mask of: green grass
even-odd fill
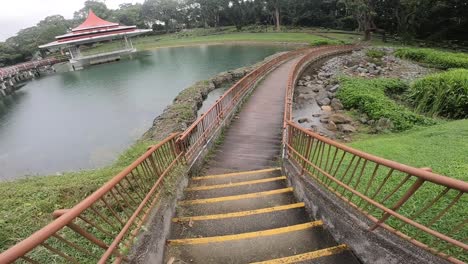
[[[369,118],[376,121],[382,118],[386,118],[390,120],[394,126],[392,130],[397,131],[401,131],[409,129],[416,125],[429,125],[434,123],[434,121],[415,113],[391,99],[386,94],[400,94],[408,89],[408,85],[396,79],[387,79],[383,78],[377,79],[347,78],[340,78],[341,87],[337,95],[342,102],[346,109],[356,109],[362,113],[367,114]]]
[[[466,119],[432,126],[427,128],[418,128],[404,132],[391,134],[367,136],[350,144],[351,146],[378,156],[416,167],[431,167],[434,172],[462,180],[468,181],[468,158],[466,154],[468,153],[468,120]]]
[[[417,111],[433,116],[441,116],[451,118],[468,118],[468,69],[456,69],[449,71],[430,75],[415,81],[411,86],[409,93],[409,97]]]
[[[343,41],[330,39],[307,33],[291,33],[285,32],[275,33],[271,32],[265,33],[234,32],[230,31],[224,31],[221,33],[214,31],[209,31],[199,30],[192,34],[182,32],[170,34],[151,36],[146,36],[133,39],[134,46],[139,50],[149,50],[161,47],[183,46],[203,44],[224,43],[235,43],[237,42],[274,44],[283,43],[292,43],[314,45],[339,44],[343,44]],[[101,45],[95,48],[91,49],[84,53],[94,54],[98,52],[105,52],[115,50],[122,45],[116,41]]]
[[[461,52],[452,52],[432,49],[422,48],[399,48],[395,53],[395,55],[401,58],[407,59],[427,64],[435,67],[447,69],[450,68],[468,68],[468,54]]]
[[[462,120],[448,122],[427,128],[419,128],[396,134],[380,135],[374,136],[351,143],[350,146],[381,157],[415,167],[430,167],[436,173],[468,182],[468,161],[467,157],[468,149],[468,119]],[[457,225],[464,221],[468,212],[466,205],[468,196],[463,195],[458,203],[454,206],[439,220],[431,228],[445,234],[449,234],[460,241],[468,237],[468,230],[464,228],[455,233],[450,233]],[[441,186],[426,181],[421,189],[398,211],[404,215],[408,216],[413,214],[418,210],[422,208],[445,189]],[[427,224],[440,212],[450,204],[459,192],[451,189],[444,197],[424,214],[417,218],[418,223]],[[416,238],[426,244],[432,244],[438,240],[418,230],[407,225],[401,226],[398,220],[391,218],[386,222],[392,226],[400,228],[405,233]],[[468,261],[468,256],[462,250],[454,248],[447,249],[448,244],[444,242],[436,243],[436,247],[464,261]],[[405,175],[393,175],[382,192],[387,194]],[[414,180],[404,186],[403,190],[407,190]],[[379,213],[373,216],[380,217]],[[400,197],[404,193],[400,191]],[[397,201],[392,201],[391,204]]]
[[[115,163],[110,166],[100,169],[66,173],[60,176],[45,176],[29,178],[0,184],[0,223],[0,251],[5,250],[14,244],[22,240],[41,228],[52,220],[51,213],[56,210],[70,208],[77,203],[86,197],[131,163],[138,157],[146,151],[147,147],[156,143],[149,141],[140,141],[133,145],[119,157]]]
[[[415,167],[431,167],[435,173],[462,180],[467,181],[468,161],[465,156],[468,151],[468,120],[460,120],[437,125],[427,128],[420,127],[405,132],[382,135],[367,135],[359,140],[349,144],[350,146],[375,155]],[[303,156],[308,156],[315,164],[345,184],[389,208],[393,207],[398,201],[416,181],[416,177],[411,177],[406,180],[407,174],[357,157],[338,149],[317,145],[319,150],[312,148],[308,154],[303,139],[298,136],[294,136],[292,144]],[[468,229],[465,228],[454,233],[450,232],[466,219],[468,197],[464,194],[460,200],[437,221],[430,228],[451,236],[460,241],[464,240],[468,235]],[[405,224],[391,216],[385,223],[418,240],[463,260],[467,262],[468,256],[460,249],[452,248],[448,249],[446,243],[438,241],[433,237],[409,225]],[[422,186],[398,211],[402,215],[411,217],[438,195],[444,192],[445,187],[427,181]],[[315,179],[349,199],[360,208],[377,218],[382,218],[382,211],[371,205],[327,178],[323,174],[311,167],[305,167],[311,173]],[[450,190],[442,198],[423,214],[418,216],[413,219],[421,224],[427,225],[452,202],[459,192],[455,190]],[[293,153],[290,158],[298,159]]]

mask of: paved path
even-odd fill
[[[305,204],[297,201],[292,187],[288,187],[286,178],[279,167],[277,161],[280,155],[285,92],[289,72],[297,59],[293,59],[274,70],[263,80],[245,104],[226,132],[224,139],[205,168],[204,176],[191,178],[183,200],[179,201],[165,252],[165,263],[201,263],[206,264],[229,263],[248,263],[262,261],[269,263],[286,263],[359,264],[346,245],[337,243],[320,220],[311,219],[305,208]]]
[[[283,121],[284,105],[284,100],[289,72],[293,65],[300,58],[296,58],[285,63],[274,70],[262,81],[247,101],[242,107],[240,113],[234,119],[230,126],[225,133],[224,139],[221,145],[215,149],[212,159],[208,161],[203,174],[215,174],[238,171],[254,170],[278,166],[278,161],[281,149],[281,138]]]

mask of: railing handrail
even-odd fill
[[[239,80],[227,90],[223,93],[223,95],[216,100],[214,104],[211,105],[205,113],[204,113],[193,122],[185,131],[181,133],[180,137],[180,141],[181,140],[185,139],[188,135],[196,126],[202,122],[205,117],[209,112],[214,110],[217,106],[218,101],[219,102],[230,94],[234,90],[244,82],[250,78],[256,74],[254,73],[272,61],[281,57],[285,57],[293,56],[302,52],[306,49],[299,49],[297,50],[288,52],[277,57],[270,59],[272,60],[267,61],[243,77]],[[284,55],[289,55],[287,56]]]
[[[54,64],[65,60],[65,57],[58,57],[56,58],[49,58],[36,61],[34,61],[26,62],[14,65],[1,68],[0,69],[0,78],[2,78],[8,75],[17,73],[18,72],[24,70],[28,70],[43,66]]]
[[[177,137],[178,133],[174,133],[159,143],[151,147],[142,155],[123,170],[83,200],[68,210],[63,214],[42,228],[31,235],[0,254],[0,260],[4,261],[8,263],[12,262],[23,256],[41,244],[57,232],[69,224],[83,212],[109,192],[114,187],[135,168],[145,160],[160,147]]]
[[[461,263],[463,262],[450,254],[446,254],[439,250],[425,244],[419,240],[407,235],[400,229],[402,225],[394,228],[384,222],[391,216],[425,233],[459,248],[463,250],[468,250],[468,245],[460,240],[451,237],[453,232],[438,231],[431,226],[437,221],[454,205],[459,201],[460,197],[468,192],[468,182],[435,173],[424,168],[417,168],[370,154],[351,147],[330,139],[303,127],[293,121],[292,112],[293,95],[297,80],[304,69],[309,63],[316,61],[322,57],[312,51],[296,63],[290,72],[286,94],[285,103],[283,145],[284,151],[284,158],[295,162],[302,174],[306,172],[313,176],[322,185],[369,218],[374,224],[369,230],[373,230],[379,226],[396,234],[417,246],[442,257],[454,263]],[[332,168],[338,150],[344,153],[334,172],[336,174],[346,153],[353,157],[347,166],[350,167],[355,157],[357,157],[358,163],[353,165],[355,171],[359,165],[359,160],[364,160],[364,164],[360,172],[361,176],[366,163],[374,163],[376,167],[363,195],[357,188],[360,176],[355,186],[350,184],[354,173],[344,182],[347,170],[341,178],[327,171],[328,157],[325,158],[326,162],[325,168],[322,168],[322,156],[319,163],[314,164],[313,159],[319,160],[319,152],[315,157],[315,152],[319,144],[322,151],[328,146],[328,152],[331,148],[335,149],[335,156],[328,170]],[[411,216],[396,211],[409,200],[426,181],[441,187],[445,189],[431,202]],[[406,174],[406,178],[380,203],[375,196],[386,183],[386,177],[373,196],[367,196],[367,192],[379,166],[388,169],[388,178],[394,171]],[[436,211],[437,216],[427,225],[420,223],[414,219],[433,206],[436,202],[450,190],[458,191],[458,195],[449,203],[445,209]],[[343,196],[345,190],[365,201],[381,211],[382,215],[380,219],[375,217],[364,208],[360,208],[361,202],[358,206],[349,198]],[[415,181],[407,191],[399,197],[398,202],[390,206],[384,205],[385,200],[396,192],[410,177],[415,177]],[[291,140],[303,140],[304,136],[308,143],[296,149]],[[330,181],[343,188],[342,194],[337,193],[338,187],[331,188]],[[310,150],[311,140],[322,143],[314,143],[315,150],[310,158]],[[466,221],[462,221],[453,231],[457,230],[463,226]],[[326,180],[319,180],[317,175],[322,175]],[[303,141],[297,144],[305,144]]]
[[[290,120],[286,122],[287,124],[329,145],[331,145],[342,150],[360,157],[367,160],[372,161],[376,163],[417,177],[427,181],[464,192],[468,192],[468,182],[467,182],[431,172],[423,169],[414,167],[397,162],[373,155],[363,151],[358,150],[325,137],[321,136],[318,134],[309,130],[302,128],[301,126]]]

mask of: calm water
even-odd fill
[[[142,135],[151,125],[154,118],[162,112],[179,92],[198,80],[206,79],[219,72],[252,64],[276,52],[284,50],[284,47],[266,46],[257,46],[224,45],[220,46],[204,46],[160,49],[150,52],[141,53],[133,59],[111,64],[98,65],[81,71],[56,74],[33,81],[24,87],[14,96],[0,102],[0,179],[12,179],[26,175],[53,174],[58,172],[93,168],[109,164],[126,148]]]

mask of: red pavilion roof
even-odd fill
[[[84,30],[88,30],[97,28],[108,27],[118,26],[120,24],[116,23],[110,22],[100,18],[94,14],[94,13],[90,8],[87,19],[80,25],[72,30],[72,32]]]

